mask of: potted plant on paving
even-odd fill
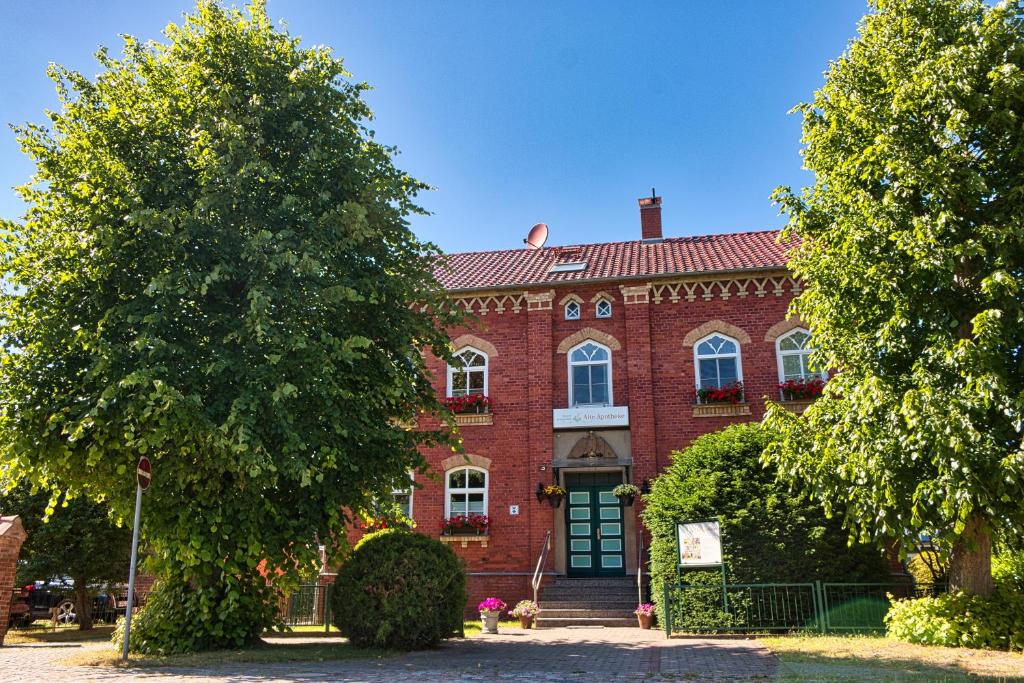
[[[511,615],[518,618],[523,629],[531,629],[535,618],[539,610],[538,605],[530,600],[523,600],[518,602],[514,609],[508,613]]]
[[[634,612],[638,617],[639,627],[642,629],[651,629],[654,621],[655,607],[652,603],[641,603]]]
[[[484,632],[494,634],[498,633],[498,623],[500,615],[507,607],[506,603],[499,598],[493,597],[489,597],[478,604],[478,610],[481,616]]]
[[[632,506],[633,503],[636,497],[641,494],[641,489],[636,485],[628,483],[624,483],[616,486],[612,491],[613,495],[622,501],[627,506]]]

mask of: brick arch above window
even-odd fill
[[[464,334],[451,341],[452,347],[456,352],[468,346],[473,347],[485,353],[489,358],[493,358],[497,356],[498,352],[495,346],[489,342],[481,338],[471,334]]]
[[[571,302],[575,302],[581,305],[584,301],[581,297],[574,293],[570,293],[565,296],[560,300],[558,305],[562,307]]]
[[[699,341],[709,335],[717,332],[730,337],[736,340],[741,344],[747,344],[751,343],[751,338],[746,332],[732,324],[719,320],[713,320],[705,323],[690,331],[683,339],[683,345],[686,347],[692,347]]]
[[[615,300],[614,296],[610,293],[604,290],[601,290],[594,295],[590,300],[591,303],[597,303],[600,299],[605,299],[609,301],[614,302]]]
[[[474,466],[489,471],[491,459],[479,455],[471,454],[456,454],[441,461],[442,470],[446,472],[459,467]]]
[[[557,350],[558,353],[564,354],[577,345],[588,340],[592,340],[600,343],[606,346],[613,351],[621,350],[622,345],[614,336],[591,327],[587,327],[582,329],[566,338],[558,345]]]
[[[807,325],[798,317],[795,316],[779,322],[771,326],[765,334],[764,341],[769,342],[775,342],[778,338],[791,331],[798,328],[806,329]]]

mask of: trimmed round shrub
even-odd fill
[[[427,648],[462,632],[463,614],[467,599],[465,574],[460,560],[446,544],[422,535],[399,529],[386,529],[363,537],[356,545],[347,561],[338,574],[332,598],[334,622],[340,631],[357,646],[407,650]]]
[[[931,597],[894,601],[885,619],[888,636],[915,644],[1024,651],[1024,595],[1001,588],[990,598],[958,592]]]

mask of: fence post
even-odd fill
[[[664,584],[663,597],[663,612],[666,637],[671,637],[672,627],[672,621],[670,597],[670,584],[667,580]]]
[[[331,602],[331,592],[332,584],[324,584],[324,601],[323,616],[325,633],[329,633],[331,620],[330,618]]]
[[[814,581],[814,587],[816,610],[816,619],[818,623],[820,633],[824,634],[827,632],[826,619],[826,610],[824,602],[824,591],[820,580]]]

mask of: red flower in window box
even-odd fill
[[[701,404],[724,403],[738,404],[744,401],[744,389],[741,382],[735,382],[721,387],[703,387],[696,390],[697,402]]]
[[[489,517],[485,515],[472,513],[467,515],[460,514],[442,520],[441,525],[441,530],[444,535],[482,535],[487,533],[490,525]]]
[[[455,396],[444,399],[444,405],[455,414],[477,413],[490,413],[491,401],[487,396],[482,394],[468,394],[461,396]]]
[[[783,401],[800,400],[812,400],[822,395],[823,389],[825,385],[825,381],[819,377],[815,377],[810,379],[798,379],[788,380],[778,385]]]

